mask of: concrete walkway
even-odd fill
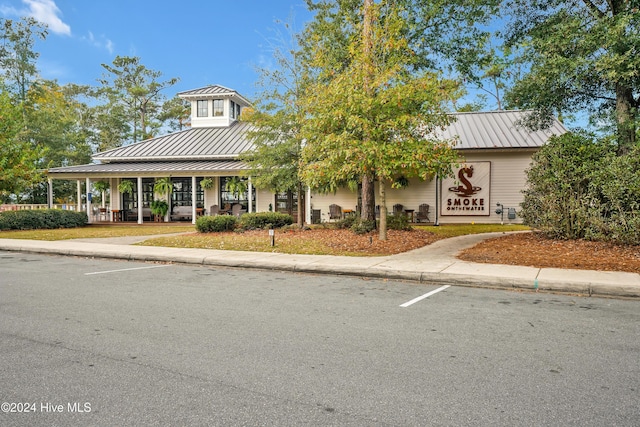
[[[0,250],[142,261],[169,262],[212,266],[250,268],[322,274],[347,275],[413,281],[441,286],[447,285],[574,293],[584,295],[640,298],[640,273],[610,272],[471,263],[459,260],[455,256],[460,250],[474,245],[482,240],[502,235],[505,233],[484,233],[441,240],[431,245],[401,254],[382,257],[359,257],[312,255],[295,255],[272,253],[144,246],[132,246],[132,244],[159,236],[138,236],[134,237],[48,241],[0,239]]]

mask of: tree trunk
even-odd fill
[[[635,116],[633,105],[634,103],[633,91],[629,86],[617,82],[616,89],[616,113],[618,137],[618,155],[623,155],[628,153],[635,144],[636,137]]]
[[[365,71],[364,78],[364,91],[368,93],[371,90],[369,85],[373,72],[373,64],[371,56],[372,54],[372,43],[373,39],[372,34],[373,14],[372,16],[373,0],[364,0],[363,37],[363,51]],[[375,201],[374,178],[374,174],[364,174],[362,177],[362,207],[361,218],[364,220],[371,220],[375,221]],[[366,128],[364,134],[364,144],[368,144],[367,140],[369,136]]]
[[[304,216],[305,210],[303,192],[304,189],[302,183],[299,183],[297,190],[297,207],[298,205],[297,214],[297,222],[299,228],[303,228],[304,224]]]
[[[362,183],[361,190],[362,194],[361,219],[364,220],[375,221],[375,197],[374,180],[372,176],[366,175],[362,175]]]
[[[383,178],[379,180],[380,204],[380,217],[379,240],[383,241],[387,240],[387,219],[386,196],[386,185]]]

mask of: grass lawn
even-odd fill
[[[163,234],[187,232],[194,231],[195,227],[191,225],[168,226],[170,225],[146,225],[142,226],[136,225],[111,226],[93,225],[77,228],[42,230],[20,230],[0,231],[0,238],[38,240],[45,240],[49,241],[74,239],[81,238],[99,238],[114,237],[141,236]]]
[[[107,226],[93,225],[81,228],[46,230],[4,231],[0,232],[0,238],[6,238],[40,240],[64,240],[68,239],[137,236],[148,236],[152,237],[139,245],[269,252],[304,254],[359,256],[379,256],[399,253],[424,246],[444,238],[488,232],[529,230],[526,226],[516,225],[462,224],[464,225],[442,225],[437,227],[430,225],[416,225],[412,231],[401,231],[389,230],[387,241],[379,241],[377,233],[357,235],[349,230],[336,230],[327,226],[321,226],[308,230],[289,229],[285,230],[276,230],[275,246],[271,246],[268,232],[264,230],[218,233],[197,233],[193,225],[143,225]],[[152,238],[153,235],[183,233],[178,235]]]

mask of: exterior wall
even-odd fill
[[[530,166],[532,150],[524,150],[498,151],[494,151],[465,153],[465,162],[490,162],[491,166],[490,187],[489,198],[484,215],[479,214],[465,215],[443,215],[446,211],[446,201],[450,196],[447,189],[441,185],[440,196],[440,202],[436,204],[436,180],[426,182],[416,179],[411,179],[407,188],[395,189],[388,184],[386,194],[386,204],[389,214],[395,204],[402,204],[405,210],[411,209],[417,212],[419,205],[425,203],[430,205],[430,211],[429,218],[433,223],[436,219],[436,210],[438,205],[440,210],[438,218],[440,224],[471,223],[501,223],[501,215],[494,213],[497,208],[496,203],[500,202],[504,207],[503,223],[521,223],[522,219],[517,215],[515,220],[508,220],[507,208],[515,208],[519,211],[523,196],[522,191],[526,186],[526,179],[525,170]],[[357,194],[346,189],[342,189],[333,194],[312,194],[311,204],[313,209],[320,209],[322,222],[329,221],[329,205],[335,203],[345,209],[356,209],[357,203]],[[376,182],[376,204],[379,204],[379,187]]]
[[[267,190],[263,189],[256,189],[256,201],[255,212],[269,212],[269,204],[273,206],[275,195],[271,192]]]
[[[311,199],[311,210],[321,210],[321,222],[329,222],[329,205],[334,204],[339,205],[343,210],[347,209],[356,210],[358,201],[358,197],[357,192],[351,191],[348,189],[339,189],[336,193],[322,194],[312,192]]]
[[[212,117],[213,111],[212,99],[207,99],[208,107],[207,111],[208,113],[208,117],[197,117],[197,100],[191,100],[191,126],[195,128],[204,127],[226,127],[230,126],[231,122],[236,120],[231,120],[230,109],[230,99],[224,99],[224,112],[222,116]],[[201,100],[205,100],[204,96]]]

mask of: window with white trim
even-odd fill
[[[207,117],[208,115],[208,100],[197,100],[197,117]]]
[[[224,101],[222,100],[213,100],[213,117],[220,117],[224,115]]]

